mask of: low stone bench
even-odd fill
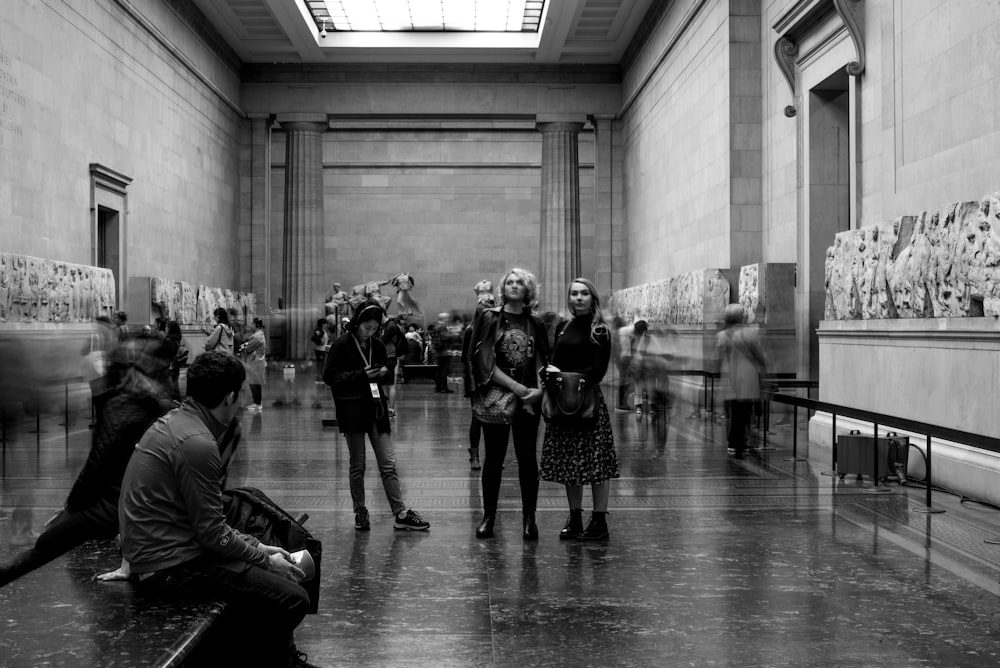
[[[407,384],[411,380],[417,378],[425,379],[433,381],[434,380],[438,369],[437,365],[423,364],[417,365],[411,364],[409,365],[403,364],[403,382]]]
[[[141,597],[129,582],[97,582],[95,575],[115,569],[120,563],[120,555],[113,541],[91,541],[0,589],[0,665],[10,668],[42,666],[102,666],[108,668],[181,667],[192,654],[225,607],[223,602],[170,602]]]

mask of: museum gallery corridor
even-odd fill
[[[401,385],[394,439],[405,499],[433,525],[427,534],[395,532],[369,451],[367,480],[372,532],[355,533],[347,480],[347,449],[341,434],[320,422],[333,411],[326,394],[323,407],[273,407],[271,395],[262,414],[243,415],[245,439],[230,472],[230,484],[259,487],[292,513],[308,512],[307,526],[324,544],[320,613],[307,617],[297,633],[298,647],[322,666],[865,666],[995,666],[1000,663],[999,548],[983,542],[1000,534],[1000,512],[939,491],[933,499],[945,514],[913,513],[924,501],[923,488],[890,485],[893,493],[869,495],[851,475],[844,482],[808,462],[790,462],[791,427],[774,425],[769,448],[740,462],[726,457],[723,422],[679,405],[667,417],[642,417],[620,411],[612,416],[621,464],[621,478],[613,482],[609,520],[612,539],[604,544],[557,540],[567,512],[562,487],[542,482],[538,513],[540,541],[524,542],[520,534],[520,510],[512,448],[507,463],[496,539],[481,541],[472,535],[480,516],[479,475],[470,471],[467,456],[468,404],[459,394],[437,395],[430,384]],[[36,448],[33,419],[9,432],[0,491],[0,559],[20,549],[61,504],[88,450],[87,416],[71,416],[67,438],[59,416],[44,417]],[[59,657],[60,624],[87,624],[67,586],[65,609],[34,611],[54,624],[52,665],[102,665],[110,641],[96,632],[90,656]],[[65,570],[65,556],[51,566]]]

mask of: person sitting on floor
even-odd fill
[[[292,635],[310,608],[308,594],[298,582],[306,577],[283,548],[266,545],[229,527],[223,509],[222,488],[226,465],[219,446],[238,431],[239,394],[246,377],[242,363],[228,352],[212,351],[198,356],[188,370],[188,397],[182,405],[154,423],[139,442],[125,472],[119,504],[119,521],[123,559],[127,562],[138,590],[147,596],[182,599],[212,597],[230,603],[222,617],[223,628],[256,639],[252,646],[252,663],[270,666],[310,666],[296,649]],[[237,652],[241,643],[228,643],[229,652]]]

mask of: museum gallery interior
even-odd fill
[[[176,321],[193,358],[202,351],[217,308],[264,325],[267,355],[263,410],[241,413],[243,436],[227,484],[257,488],[297,517],[323,546],[318,608],[296,630],[296,645],[317,666],[996,666],[1000,657],[1000,250],[1000,1],[980,0],[5,0],[0,7],[0,437],[0,561],[30,546],[64,502],[91,449],[92,397],[80,369],[98,319],[125,311],[133,337],[159,319]],[[609,323],[645,321],[671,363],[658,382],[664,404],[636,414],[627,374],[613,363],[603,381],[621,476],[611,481],[607,541],[560,541],[568,506],[562,485],[540,482],[537,541],[522,540],[518,468],[512,448],[504,467],[495,537],[476,539],[482,507],[480,472],[469,465],[470,410],[456,365],[447,395],[419,374],[398,385],[392,432],[403,493],[432,526],[428,532],[395,532],[373,457],[367,459],[372,531],[355,532],[345,439],[338,429],[330,389],[317,380],[310,335],[341,285],[348,303],[378,291],[389,313],[426,328],[443,312],[473,317],[480,280],[500,281],[515,266],[537,276],[539,316],[567,318],[567,289],[576,276],[592,280]],[[0,666],[194,666],[219,610],[146,608],[129,583],[93,580],[118,565],[114,544],[87,543],[1,588]],[[750,456],[727,454],[727,403],[714,348],[730,304],[741,304],[768,357],[765,393],[756,407]]]

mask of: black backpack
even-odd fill
[[[315,563],[315,576],[302,584],[310,599],[310,613],[315,614],[318,609],[318,603],[321,572],[322,545],[302,524],[306,519],[298,520],[289,514],[258,489],[250,487],[242,487],[223,490],[222,495],[227,523],[233,528],[243,533],[256,538],[264,544],[282,547],[290,552],[306,549]]]

